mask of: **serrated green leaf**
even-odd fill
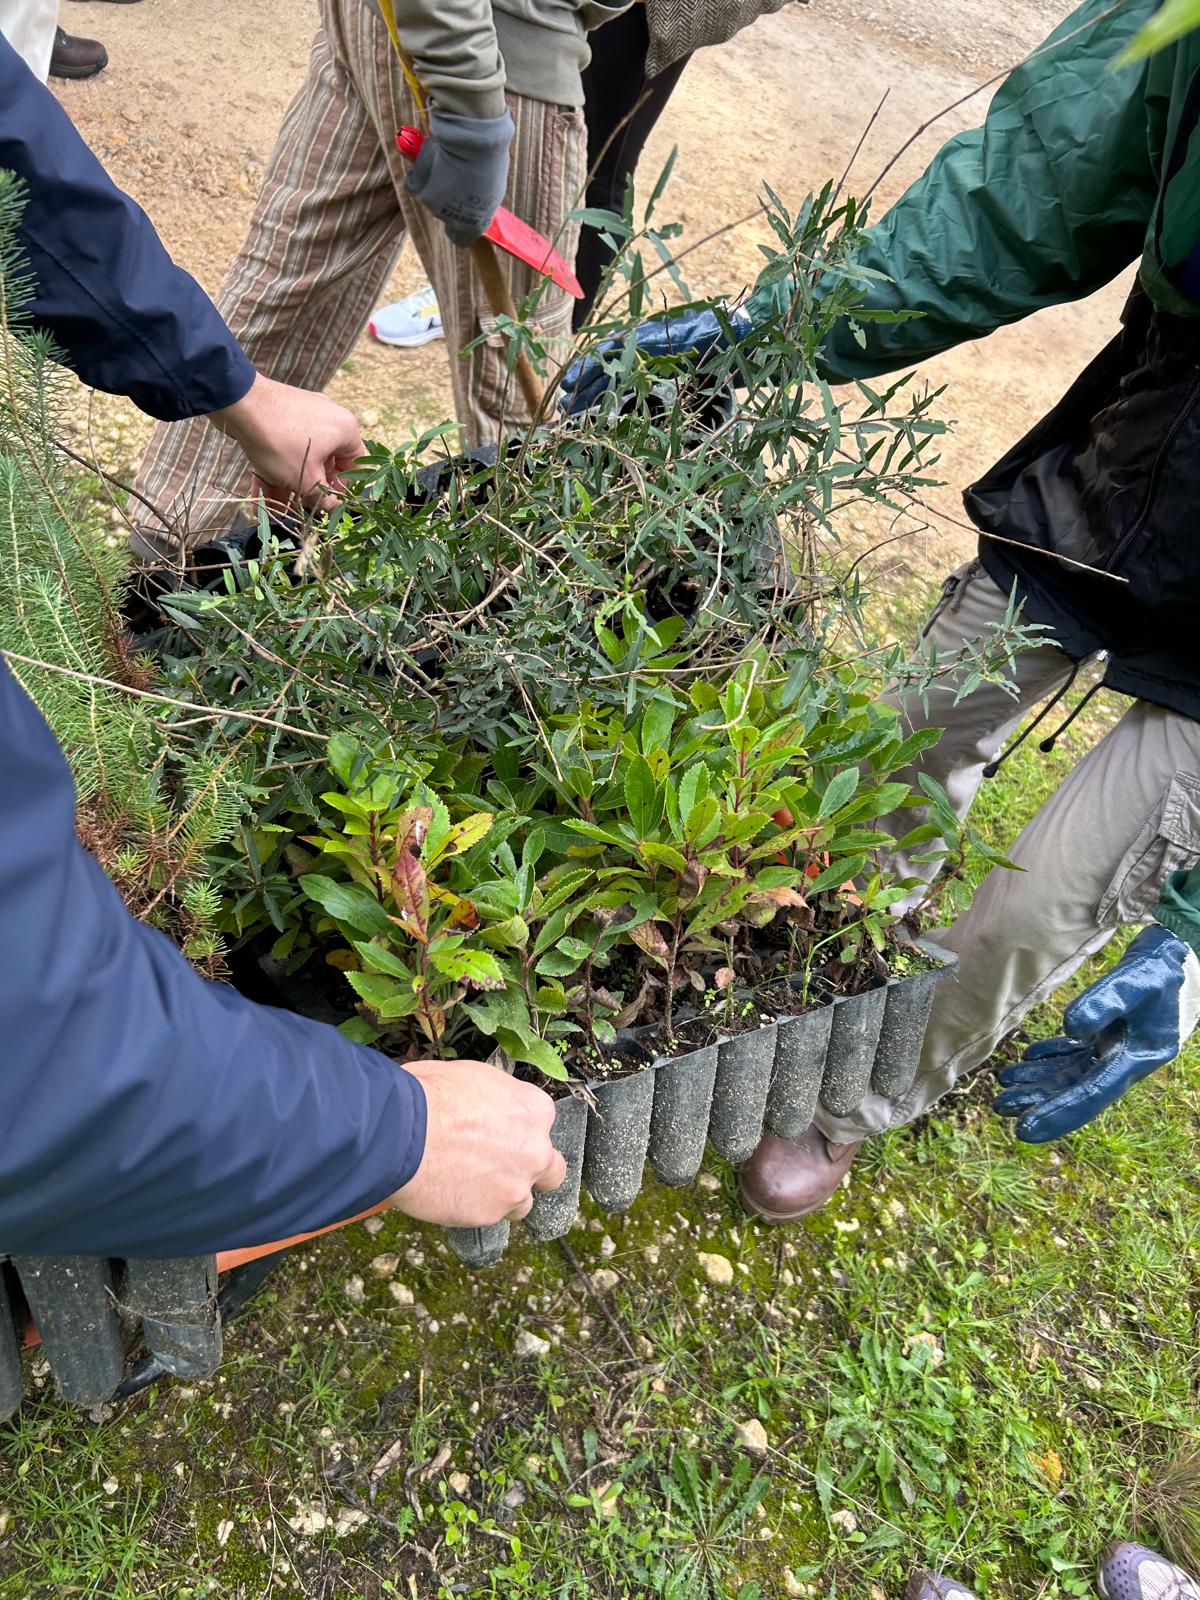
[[[342,927],[367,935],[391,932],[392,925],[382,905],[366,888],[358,884],[342,882],[317,873],[304,873],[296,882],[304,895],[319,905]]]
[[[837,773],[830,782],[821,798],[817,813],[818,820],[828,817],[845,805],[855,795],[860,779],[860,775],[857,767],[848,767]]]

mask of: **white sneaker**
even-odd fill
[[[426,286],[405,299],[379,308],[368,325],[370,334],[378,341],[390,346],[406,348],[415,348],[443,337],[443,327],[436,298],[431,286]]]
[[[1102,1555],[1098,1573],[1097,1587],[1102,1600],[1200,1600],[1200,1587],[1190,1575],[1158,1553],[1136,1543],[1118,1542],[1108,1546]]]

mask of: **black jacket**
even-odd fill
[[[1200,622],[1200,322],[1157,312],[1139,289],[1126,305],[1122,332],[1094,360],[1055,408],[963,497],[975,525],[1026,547],[983,538],[978,552],[987,571],[1007,593],[1015,581],[1029,617],[1049,625],[1064,651],[1077,660],[1100,649],[1110,653],[1104,681],[1112,688],[1200,720],[1200,636],[1191,632]],[[1083,565],[1073,566],[1045,554],[1047,550]]]

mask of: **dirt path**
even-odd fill
[[[980,0],[815,0],[763,19],[727,46],[702,52],[690,65],[647,151],[642,176],[655,176],[673,144],[680,149],[662,211],[683,221],[685,245],[748,210],[764,178],[790,203],[841,171],[872,112],[882,105],[849,187],[866,188],[900,144],[929,116],[1003,71],[1043,37],[1067,8],[1064,0],[1014,0],[1001,12]],[[145,0],[141,5],[64,5],[66,26],[103,37],[111,54],[111,68],[92,83],[59,87],[64,102],[112,173],[149,211],[171,250],[213,292],[242,236],[279,121],[303,73],[317,8],[311,0]],[[932,501],[946,515],[958,517],[960,488],[1011,444],[1111,334],[1122,297],[1119,284],[1084,304],[1054,310],[928,364],[922,376],[949,389],[941,411],[959,422],[942,455],[947,485]],[[364,337],[331,387],[336,396],[357,409],[368,431],[394,442],[451,411],[443,345],[405,354],[385,351]],[[754,277],[763,228],[748,224],[700,249],[689,260],[689,281],[706,293],[733,293]],[[907,151],[883,182],[881,201],[894,199],[948,134],[980,118],[989,90],[940,120]],[[102,444],[124,465],[135,461],[144,421],[125,406],[105,401],[100,407]],[[939,567],[970,550],[970,535],[948,522],[904,546],[906,564]],[[420,263],[406,251],[394,276],[397,295],[421,283]]]

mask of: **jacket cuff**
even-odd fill
[[[1160,892],[1160,897],[1153,919],[1188,944],[1194,953],[1200,956],[1200,867],[1177,871],[1168,877]]]

